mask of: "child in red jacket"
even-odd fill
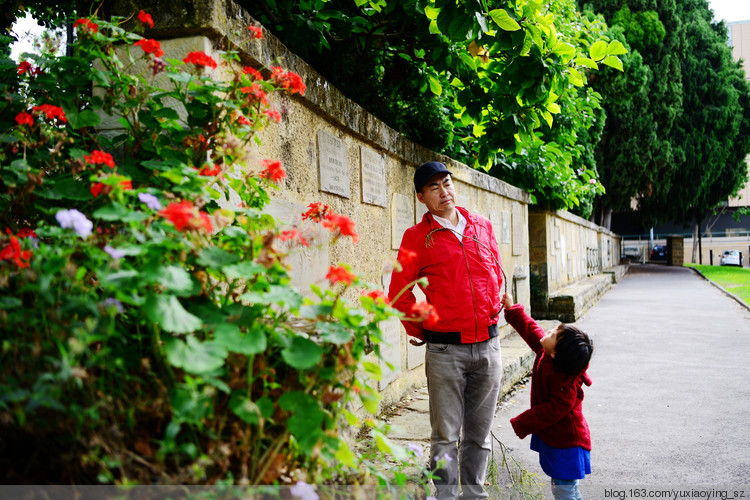
[[[563,324],[545,334],[541,327],[525,312],[521,304],[514,305],[512,296],[506,293],[503,297],[506,321],[516,330],[536,354],[532,372],[531,387],[531,408],[510,420],[514,431],[522,439],[531,434],[531,449],[538,452],[542,469],[551,478],[552,490],[555,499],[583,500],[577,482],[591,472],[590,463],[591,440],[588,425],[582,413],[583,385],[592,385],[586,371],[594,346],[586,334],[574,326]]]

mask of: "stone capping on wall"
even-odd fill
[[[223,50],[229,45],[242,48],[241,57],[243,64],[258,68],[279,65],[300,75],[308,88],[303,96],[293,95],[306,105],[318,110],[330,121],[351,131],[354,135],[380,149],[385,150],[413,165],[424,163],[425,158],[441,161],[454,170],[455,178],[477,187],[527,205],[531,203],[530,195],[521,189],[476,170],[446,156],[438,154],[409,140],[348,98],[303,60],[292,52],[277,38],[264,28],[262,41],[251,38],[247,29],[248,25],[260,25],[246,11],[232,0],[154,0],[145,7],[154,19],[155,28],[146,31],[144,37],[162,39],[201,35],[206,37]],[[113,0],[102,5],[103,16],[133,17],[146,4],[141,0]],[[132,27],[136,22],[132,20],[125,27]]]

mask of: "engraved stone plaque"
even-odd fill
[[[512,251],[513,256],[522,255],[524,248],[524,240],[525,226],[523,218],[523,210],[521,205],[515,202],[512,206]]]
[[[401,371],[401,326],[398,318],[390,318],[387,320],[380,322],[379,326],[383,335],[383,341],[380,346],[380,351],[383,358],[381,365],[381,370],[382,376],[379,382],[379,389],[382,390],[400,375]],[[392,365],[393,369],[389,368],[386,362]]]
[[[512,240],[511,239],[511,213],[507,211],[503,211],[502,216],[502,225],[501,232],[502,236],[501,238],[503,244],[510,244]]]
[[[391,223],[392,249],[397,250],[399,249],[404,232],[410,227],[414,225],[414,212],[412,207],[410,198],[398,193],[393,193],[391,208]]]
[[[372,149],[366,146],[361,146],[360,149],[362,202],[368,204],[386,207],[387,203],[387,192],[385,172],[385,158]]]
[[[351,193],[347,149],[345,144],[342,140],[323,130],[318,130],[318,155],[320,186],[319,190],[339,195],[346,198],[350,198]]]

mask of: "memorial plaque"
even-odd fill
[[[345,144],[342,140],[323,130],[318,130],[318,155],[320,186],[321,191],[327,192],[339,195],[346,198],[350,198],[351,192],[347,149]]]
[[[507,211],[503,211],[502,216],[502,225],[501,232],[502,236],[501,238],[503,244],[510,244],[512,240],[511,235],[511,213]]]
[[[515,202],[512,206],[512,249],[512,254],[515,256],[522,255],[524,250],[524,236],[526,227],[525,226],[523,218],[523,210],[521,205]]]
[[[381,369],[382,376],[379,382],[379,388],[381,391],[400,375],[401,371],[401,326],[398,318],[390,318],[387,320],[380,322],[379,326],[383,336],[383,341],[380,346],[380,351],[382,356]],[[392,370],[386,363],[386,362],[393,366]]]
[[[414,212],[412,207],[410,198],[398,193],[393,193],[391,208],[391,221],[392,249],[397,250],[399,249],[404,232],[410,227],[414,225]]]
[[[368,204],[386,207],[387,203],[387,194],[385,164],[385,158],[372,149],[366,146],[360,146],[360,153],[361,170],[360,174],[361,182],[362,202]]]

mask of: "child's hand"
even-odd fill
[[[502,299],[504,307],[507,308],[513,306],[514,304],[512,295],[506,292],[504,294]]]

